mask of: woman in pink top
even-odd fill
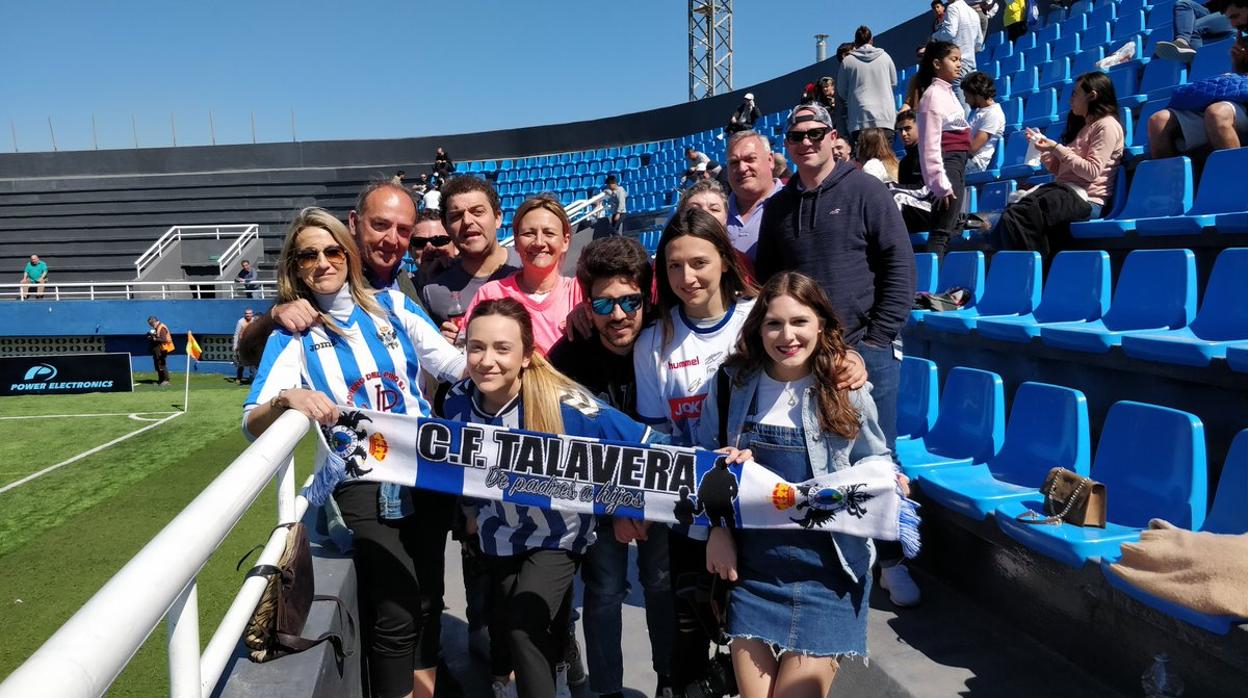
[[[1119,113],[1114,87],[1108,75],[1099,71],[1080,76],[1076,81],[1062,145],[1031,129],[1026,130],[1028,139],[1041,155],[1042,165],[1056,177],[1054,182],[1033,189],[1022,198],[1006,207],[991,236],[992,245],[998,249],[1037,250],[1046,258],[1063,248],[1070,235],[1070,223],[1100,216],[1113,188],[1124,148],[1124,131],[1118,119]]]
[[[952,89],[952,83],[961,77],[961,52],[957,45],[943,41],[932,41],[926,46],[916,79],[916,86],[920,95],[917,118],[919,133],[920,167],[924,182],[932,197],[932,220],[926,249],[940,257],[946,252],[948,239],[961,233],[960,216],[965,194],[964,174],[971,144],[971,132],[964,107]]]
[[[576,278],[562,276],[561,267],[571,239],[571,225],[560,202],[546,196],[537,196],[527,200],[518,208],[514,217],[514,237],[516,250],[522,261],[522,269],[511,276],[484,284],[473,297],[466,316],[469,320],[476,305],[486,300],[513,298],[527,309],[532,319],[535,347],[543,356],[563,335],[569,313],[584,297]]]

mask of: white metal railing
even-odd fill
[[[212,238],[219,239],[232,237],[240,238],[250,233],[258,237],[258,224],[224,224],[214,225],[172,226],[135,261],[136,277],[140,277],[150,265],[178,244],[182,239],[199,238]]]
[[[240,299],[247,298],[270,299],[276,297],[276,280],[255,281],[241,284],[231,280],[223,281],[149,281],[58,283],[44,284],[44,301],[50,296],[54,300],[94,300],[152,298],[158,297],[163,300],[219,298]],[[0,284],[0,299],[20,299],[23,284]],[[28,300],[33,300],[38,287],[33,283],[25,286]]]
[[[178,698],[204,698],[210,695],[221,677],[268,581],[265,577],[248,577],[201,655],[200,650],[196,578],[202,567],[271,480],[276,480],[277,524],[300,520],[309,502],[296,494],[293,451],[310,427],[310,421],[298,412],[288,410],[115,575],[22,665],[0,684],[0,698],[28,698],[32,696],[101,697],[163,618],[168,618],[168,660],[171,696]],[[274,529],[256,564],[276,564],[284,549],[288,529]]]
[[[248,227],[218,258],[218,270],[219,275],[224,275],[225,271],[236,258],[241,257],[243,251],[247,244],[259,237],[259,226],[255,224],[248,226]]]
[[[586,220],[599,217],[605,211],[605,199],[606,195],[604,191],[591,198],[575,202],[567,207],[565,211],[573,227]]]

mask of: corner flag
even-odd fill
[[[194,337],[192,332],[188,331],[187,336],[187,354],[196,361],[199,361],[202,354],[202,350]]]

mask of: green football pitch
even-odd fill
[[[240,430],[241,407],[248,390],[214,374],[192,376],[188,411],[183,414],[183,377],[175,376],[174,386],[156,387],[151,375],[138,374],[134,393],[0,398],[0,638],[0,678],[20,664],[248,446]],[[202,642],[206,642],[241,584],[243,574],[233,569],[239,557],[254,545],[265,541],[275,521],[275,499],[270,488],[262,494],[198,576]],[[111,689],[109,695],[144,696],[168,695],[164,624],[157,628]],[[311,443],[305,441],[295,459],[302,479],[311,465]]]

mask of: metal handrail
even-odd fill
[[[258,224],[222,224],[218,225],[196,225],[172,226],[135,261],[136,271],[136,277],[140,277],[149,265],[170,249],[184,237],[214,237],[220,240],[223,230],[228,234],[244,235],[254,227],[258,230]],[[190,231],[214,231],[212,232],[192,232]]]
[[[296,411],[286,411],[84,605],[24,663],[0,684],[0,698],[26,698],[30,696],[95,697],[103,695],[162,619],[168,617],[170,695],[179,698],[210,696],[226,667],[268,580],[257,576],[248,578],[201,655],[195,577],[270,481],[276,482],[278,524],[300,520],[309,502],[295,491],[293,451],[310,427],[310,420]],[[256,564],[276,564],[285,548],[286,528],[278,528],[271,535]]]
[[[161,300],[178,299],[202,299],[206,297],[250,298],[269,299],[276,297],[276,280],[261,280],[240,284],[233,280],[215,281],[177,281],[80,282],[76,283],[44,283],[44,295],[52,294],[54,300],[75,300],[132,299],[139,294],[151,294],[159,291]],[[35,284],[0,284],[0,299],[16,299],[21,297],[21,291],[24,287],[31,298],[36,291]]]
[[[600,193],[588,199],[577,201],[570,205],[565,211],[572,226],[575,226],[584,221],[589,219],[598,217],[605,210],[605,191]]]
[[[240,257],[245,246],[254,239],[258,239],[259,235],[259,228],[258,224],[251,224],[243,232],[220,256],[218,260],[219,275],[224,275],[226,270],[236,257]]]

